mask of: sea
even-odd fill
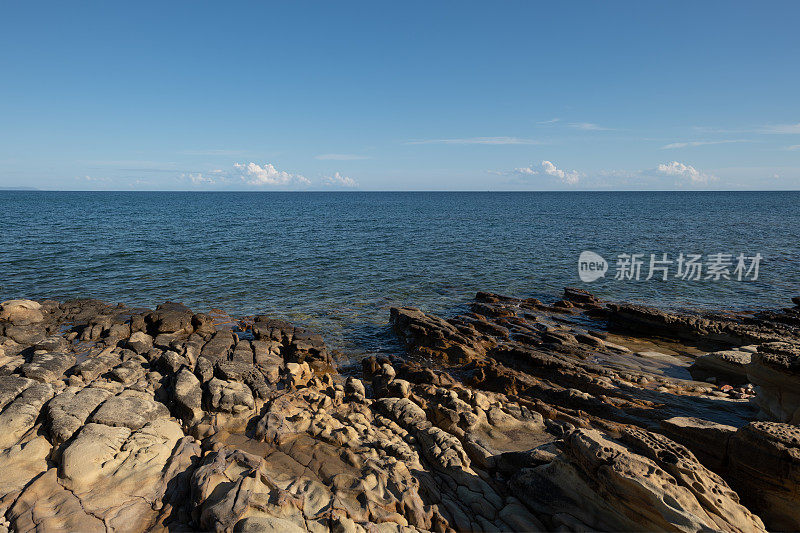
[[[671,309],[751,310],[792,306],[790,299],[800,294],[800,192],[139,192],[0,191],[0,301],[15,298],[49,299],[92,298],[150,308],[164,301],[180,301],[196,311],[221,310],[236,316],[263,314],[286,319],[322,334],[331,347],[355,355],[397,349],[388,321],[391,306],[412,306],[447,316],[464,311],[478,290],[555,302],[565,287],[580,287],[609,300],[643,303]],[[594,280],[582,280],[579,256],[592,251]]]

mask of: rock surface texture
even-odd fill
[[[171,301],[147,311],[92,300],[50,301],[10,300],[0,306],[0,531],[333,531],[337,532],[484,531],[737,531],[800,530],[800,378],[800,322],[796,309],[734,317],[672,314],[641,306],[607,304],[582,291],[568,288],[562,300],[551,304],[479,292],[469,313],[446,319],[409,307],[391,309],[390,322],[407,351],[362,359],[360,371],[340,373],[322,338],[284,321],[258,316],[220,322]]]

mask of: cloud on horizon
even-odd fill
[[[658,173],[669,176],[674,176],[687,181],[691,184],[706,184],[719,178],[710,174],[704,173],[698,170],[694,166],[684,164],[677,161],[673,161],[669,163],[659,164],[656,170]]]
[[[311,181],[303,175],[290,173],[283,171],[278,171],[272,164],[268,163],[261,165],[251,162],[247,164],[239,163],[234,163],[234,168],[239,172],[240,176],[248,185],[261,186],[311,185]]]
[[[327,176],[323,178],[323,185],[330,187],[335,187],[354,188],[358,187],[358,182],[355,180],[349,177],[341,175],[339,172],[335,172],[333,176]]]
[[[526,167],[518,167],[508,171],[488,171],[496,175],[508,175],[522,177],[527,177],[542,174],[556,178],[563,183],[570,185],[575,185],[580,181],[581,173],[575,170],[567,171],[557,168],[551,161],[543,160],[538,168],[534,168],[534,164]]]
[[[577,184],[580,179],[580,173],[574,170],[570,171],[559,169],[550,161],[543,160],[541,165],[545,174],[558,178],[561,181],[567,184],[572,185]]]

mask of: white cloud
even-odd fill
[[[531,145],[542,144],[541,142],[531,139],[512,137],[477,137],[473,138],[439,139],[419,140],[407,141],[406,144],[416,145],[417,144],[439,144],[462,145],[480,144],[481,145]]]
[[[201,173],[186,173],[181,175],[181,178],[186,179],[190,181],[194,184],[211,184],[217,182],[213,177],[204,175]]]
[[[793,151],[800,150],[800,144],[795,145],[788,146],[784,149],[791,151]]]
[[[570,123],[569,126],[578,129],[586,131],[610,131],[610,128],[603,127],[593,123],[582,122],[580,123]]]
[[[544,160],[541,164],[543,170],[545,174],[556,177],[563,182],[572,185],[577,184],[580,178],[580,173],[574,170],[570,171],[567,171],[557,168],[552,162]]]
[[[108,182],[112,181],[110,178],[106,177],[94,177],[86,175],[82,177],[81,177],[76,178],[83,181],[92,182]]]
[[[322,160],[337,160],[341,161],[354,160],[358,160],[371,159],[367,156],[365,156],[354,154],[339,154],[334,153],[330,154],[322,154],[315,156],[315,159]]]
[[[782,124],[768,125],[761,127],[758,131],[759,133],[770,134],[800,134],[800,122],[794,124]]]
[[[718,141],[692,141],[671,143],[663,146],[662,145],[661,149],[672,149],[681,148],[702,146],[709,145],[715,145],[737,143],[748,143],[754,141],[746,140],[720,140]]]
[[[701,172],[691,165],[686,165],[677,161],[673,161],[665,164],[659,164],[657,168],[658,172],[664,175],[673,176],[688,180],[691,184],[704,184],[717,179],[715,176]]]
[[[237,163],[234,164],[235,169],[239,172],[241,177],[248,185],[261,186],[278,186],[295,184],[308,185],[312,182],[305,177],[298,174],[294,174],[283,171],[278,171],[271,163],[266,163],[262,166],[251,162],[247,164]]]
[[[524,167],[518,167],[511,170],[499,171],[487,171],[490,173],[496,175],[517,176],[523,178],[542,174],[555,177],[566,184],[573,185],[579,182],[581,177],[581,173],[575,170],[567,171],[559,169],[551,162],[546,160],[541,162],[540,169],[531,165]]]
[[[535,175],[539,173],[530,166],[528,167],[515,168],[513,172],[517,174],[526,175]]]
[[[341,175],[338,171],[332,176],[327,176],[323,178],[323,184],[327,186],[338,187],[342,187],[353,188],[358,187],[357,181],[352,178]]]
[[[544,125],[553,124],[558,122],[562,119],[558,118],[553,118],[553,119],[541,121],[537,122],[537,124]]]

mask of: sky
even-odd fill
[[[0,186],[64,190],[703,190],[798,190],[800,181],[800,2],[513,2],[140,2],[7,2],[0,17]]]

